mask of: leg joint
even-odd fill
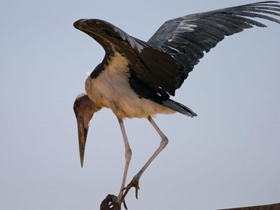
[[[132,152],[131,148],[129,148],[125,151],[125,155],[126,161],[130,162],[128,161],[130,161],[132,156]]]
[[[169,141],[167,137],[164,135],[161,137],[161,143],[160,143],[162,147],[166,147],[166,145],[167,145]]]

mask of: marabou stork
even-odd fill
[[[101,44],[105,51],[105,56],[103,60],[91,73],[87,78],[85,84],[86,94],[79,94],[74,103],[74,109],[78,125],[78,130],[80,157],[81,166],[83,166],[84,154],[89,123],[94,113],[105,107],[111,109],[118,119],[125,146],[125,165],[123,177],[117,201],[120,204],[131,187],[135,187],[137,197],[140,177],[155,158],[167,145],[168,139],[155,123],[151,116],[158,114],[171,114],[177,112],[191,117],[198,116],[190,108],[169,98],[175,95],[175,90],[179,88],[202,57],[227,36],[233,35],[253,26],[266,27],[263,23],[258,22],[252,18],[266,19],[280,24],[280,1],[265,1],[249,4],[179,17],[165,22],[147,42],[141,40],[131,36],[117,27],[105,21],[96,19],[82,19],[75,22],[74,27],[84,32]],[[132,153],[128,141],[123,122],[123,118],[147,118],[162,139],[160,145],[148,161],[134,177],[130,183],[125,187],[126,178]]]

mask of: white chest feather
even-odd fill
[[[124,57],[119,54],[116,54],[107,67],[99,74],[97,78],[92,79],[90,76],[87,78],[85,86],[87,94],[91,100],[95,102],[98,106],[110,108],[119,118],[146,118],[151,115],[162,113],[169,114],[174,113],[174,111],[144,98],[140,98],[131,88],[129,84],[129,77],[130,75],[127,66],[128,66],[128,62]]]

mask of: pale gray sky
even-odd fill
[[[114,1],[40,1],[22,0],[13,1],[3,0],[0,7],[0,22],[1,26],[0,41],[0,67],[2,74],[0,81],[1,112],[0,131],[0,210],[22,209],[39,210],[86,210],[99,209],[99,205],[108,193],[117,194],[120,186],[124,163],[124,150],[122,137],[117,120],[110,110],[103,109],[94,116],[89,133],[84,168],[80,169],[77,138],[76,121],[72,108],[73,102],[78,93],[84,92],[84,80],[88,71],[92,71],[104,56],[104,51],[95,41],[72,26],[73,22],[81,18],[93,18],[104,19],[121,28],[131,35],[146,41],[166,20],[184,15],[253,2],[249,0],[214,0],[130,1],[126,0]],[[202,59],[177,93],[174,99],[192,108],[199,116],[193,119],[179,114],[167,116],[157,116],[155,120],[171,142],[152,164],[140,180],[139,200],[135,200],[133,190],[128,196],[126,200],[130,210],[150,210],[191,209],[204,210],[280,202],[280,169],[279,165],[280,153],[280,98],[279,94],[280,62],[280,24],[263,21],[270,27],[251,29],[234,36],[228,37]],[[160,141],[159,137],[147,120],[124,120],[133,153],[128,181],[134,176],[157,147]]]

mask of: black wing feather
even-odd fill
[[[267,15],[280,16],[280,5],[278,1],[266,1],[256,3],[216,10],[208,12],[189,15],[171,20],[168,21],[161,26],[147,43],[153,47],[171,54],[180,64],[184,66],[183,71],[187,74],[190,72],[203,56],[204,52],[208,52],[227,36],[237,33],[254,26],[262,27],[266,27],[265,25],[250,18],[259,18],[264,19],[278,23],[280,23],[280,20]],[[170,46],[178,50],[179,51],[170,50]]]
[[[115,26],[105,21],[93,19],[75,21],[74,26],[92,37],[103,46],[106,53],[103,63],[109,62],[109,59],[117,52],[126,57],[129,62],[129,67],[130,73],[138,78],[167,101],[170,95],[175,95],[175,90],[179,88],[187,77],[189,73],[204,55],[205,52],[208,52],[227,36],[237,33],[254,26],[265,27],[265,25],[251,18],[260,18],[275,22],[280,24],[280,20],[271,16],[280,17],[280,2],[276,1],[266,1],[234,7],[233,7],[202,13],[193,14],[167,21],[155,33],[147,43],[143,41],[133,37]]]

